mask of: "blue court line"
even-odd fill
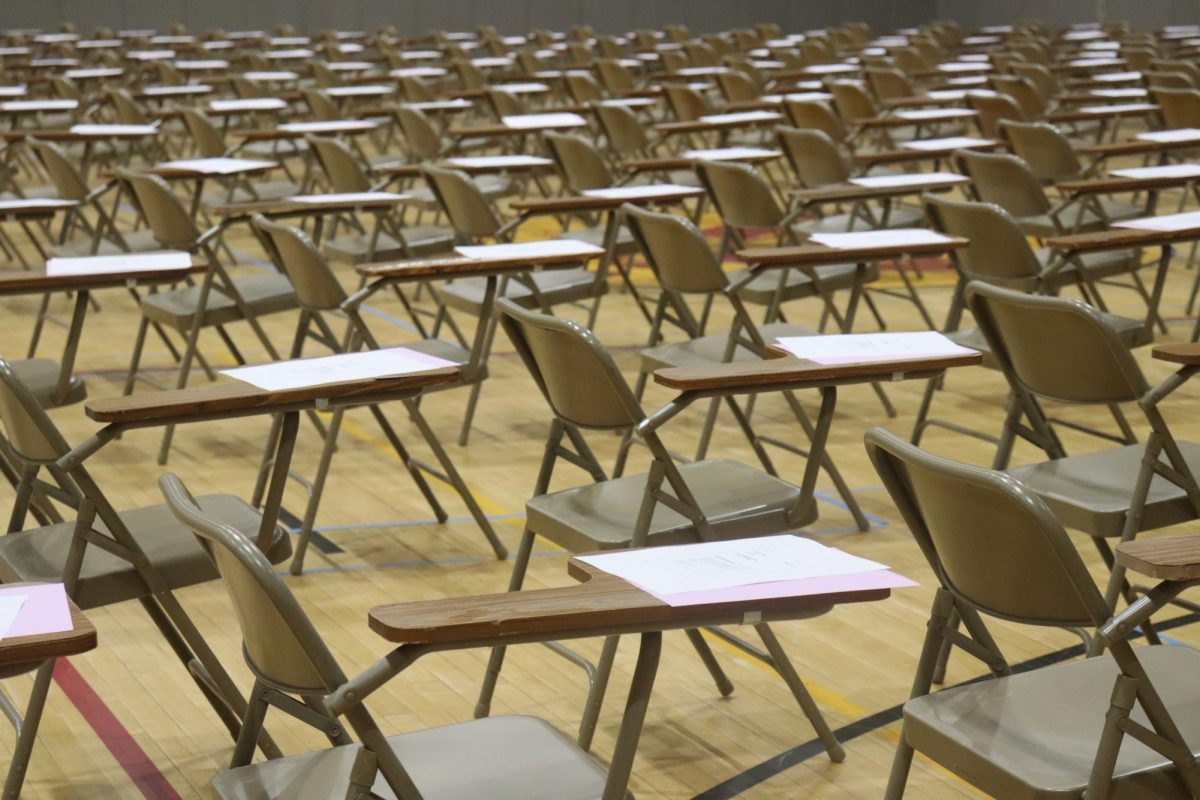
[[[818,501],[825,502],[843,510],[849,512],[849,508],[835,490],[816,490],[813,495]],[[882,529],[888,527],[888,522],[881,518],[863,511],[863,515],[867,520],[871,529]],[[882,490],[881,486],[873,486],[850,489],[853,494],[865,492]],[[815,534],[823,533],[823,531],[805,531],[806,533]],[[841,532],[840,528],[830,532]]]

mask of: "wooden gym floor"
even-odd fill
[[[932,576],[865,457],[861,436],[875,424],[908,436],[924,384],[904,381],[886,386],[900,413],[889,420],[867,386],[842,390],[830,449],[873,524],[859,533],[822,476],[820,518],[808,532],[826,543],[888,564],[921,583],[883,602],[842,607],[821,618],[777,627],[793,659],[848,752],[844,764],[829,762],[781,681],[763,665],[714,640],[714,647],[737,689],[722,700],[682,635],[669,636],[634,771],[633,788],[639,798],[878,798],[882,794],[898,733],[899,706],[908,694],[934,585]],[[131,603],[91,612],[101,634],[98,650],[60,665],[24,792],[30,798],[207,797],[209,780],[231,757],[231,740],[138,605]],[[363,668],[389,649],[366,628],[366,611],[377,603],[504,591],[511,565],[497,561],[456,497],[437,486],[452,520],[439,526],[364,411],[349,413],[318,520],[321,537],[303,577],[286,579],[350,674]],[[550,413],[507,341],[498,338],[469,447],[454,444],[467,392],[442,392],[422,406],[510,550],[517,544]],[[470,718],[487,654],[479,651],[427,657],[380,692],[369,705],[387,732],[398,732]],[[168,466],[195,491],[249,495],[269,422],[260,418],[179,429]],[[512,650],[496,696],[495,713],[537,713],[570,733],[578,723],[586,685],[580,669],[537,645]],[[138,318],[129,295],[114,291],[97,297],[102,309],[88,316],[79,364],[93,398],[119,394]],[[157,503],[157,430],[137,431],[103,449],[88,465],[119,509]],[[1000,375],[980,367],[951,373],[934,413],[992,433],[998,432],[1005,389]],[[222,587],[215,583],[183,591],[180,598],[241,686],[249,688],[236,625]],[[629,295],[616,290],[603,301],[596,332],[632,382],[648,329]],[[993,627],[1011,663],[1066,657],[1079,640],[1068,632],[1027,630],[996,622]],[[636,648],[628,641],[620,653],[594,750],[602,758],[611,751]],[[24,356],[38,299],[1,299],[0,355]],[[1165,341],[1187,338],[1192,323],[1181,316],[1194,273],[1185,269],[1186,252],[1175,259],[1162,308],[1172,327]],[[909,786],[914,799],[978,796],[949,774],[918,758]],[[975,464],[991,462],[990,444],[933,428],[924,441],[931,450]],[[401,343],[415,338],[394,298],[380,293],[371,304],[370,322],[383,341]],[[1165,411],[1179,438],[1200,438],[1195,412],[1200,385],[1191,384],[1170,398]],[[540,542],[526,583],[530,587],[566,584],[565,555]],[[801,435],[779,398],[763,397],[755,412],[758,429],[798,443]],[[952,284],[944,265],[928,264],[919,291],[938,321],[944,319]],[[275,715],[267,723],[285,753],[321,747],[323,738]],[[725,414],[710,455],[752,461],[754,456]],[[668,445],[689,452],[703,413],[695,408],[665,429]],[[878,301],[892,330],[920,329],[919,317],[908,303],[882,296]],[[321,445],[310,424],[303,422],[293,467],[312,475]],[[52,413],[71,442],[96,429],[78,405]],[[261,252],[243,228],[229,238],[245,270],[262,269]],[[1145,309],[1132,291],[1113,287],[1104,293],[1114,311],[1141,317]],[[983,666],[959,652],[951,662],[950,684],[984,674]],[[295,317],[287,313],[262,320],[274,343],[289,342]],[[1057,409],[1061,417],[1111,428],[1111,419],[1090,409]],[[266,359],[244,325],[234,327],[236,340],[252,363]],[[152,343],[146,362],[169,376],[173,365],[161,343]],[[1152,383],[1171,372],[1142,349],[1137,355]],[[781,474],[799,481],[802,459],[774,452]],[[615,452],[617,436],[596,434],[589,439],[608,464]],[[63,330],[50,326],[40,352],[51,357],[61,351]],[[1101,441],[1063,430],[1073,452],[1102,447]],[[818,322],[817,302],[789,308],[792,321]],[[5,690],[23,704],[32,676],[4,681]],[[233,363],[210,333],[201,344],[216,364]],[[298,515],[306,502],[302,487],[291,484],[284,505]],[[1196,625],[1169,630],[1173,642],[1200,643]],[[399,409],[387,410],[402,436],[418,437]],[[587,479],[565,466],[556,474],[556,487]],[[671,395],[652,386],[645,405],[655,408]],[[1099,578],[1103,572],[1089,542],[1078,542]],[[51,310],[65,318],[71,299],[56,295]],[[0,763],[7,759],[14,736],[0,733]],[[1015,464],[1040,457],[1028,446],[1018,448]],[[600,642],[581,642],[583,652],[597,654]],[[12,491],[2,486],[0,508],[11,502]],[[857,330],[875,329],[865,313]],[[644,267],[636,275],[642,286],[651,280]],[[583,321],[580,309],[560,312]]]

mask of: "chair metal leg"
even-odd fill
[[[787,684],[791,692],[820,739],[831,761],[841,763],[845,758],[845,751],[834,735],[774,633],[766,623],[759,623],[755,628],[772,658],[773,666]]]
[[[472,386],[468,397],[468,401],[458,439],[458,443],[461,447],[467,445],[473,419],[477,405],[482,386],[482,381],[477,380]]]
[[[474,712],[476,718],[481,718],[489,715],[494,692],[503,663],[506,651],[506,647],[494,647],[491,652],[489,661]],[[535,537],[533,531],[525,527],[514,561],[508,592],[520,591],[530,558]]]
[[[313,482],[309,500],[289,568],[292,575],[302,574],[304,558],[311,539],[315,516],[320,500],[345,411],[345,408],[337,408],[334,412],[328,428],[328,432],[325,440],[316,475]]]
[[[708,644],[697,629],[688,629],[686,633],[693,647],[708,670],[722,696],[726,697],[733,693],[734,685],[725,673]]]
[[[596,665],[596,673],[588,695],[580,725],[577,745],[586,752],[590,749],[599,717],[619,642],[620,636],[610,636],[605,638],[600,657]]]
[[[48,659],[38,667],[28,705],[19,733],[2,794],[3,800],[15,800],[19,797],[28,766],[53,674],[56,659]]]

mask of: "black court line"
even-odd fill
[[[813,739],[778,754],[695,796],[692,800],[729,800],[811,758],[824,753],[824,748],[819,739]],[[903,703],[875,713],[835,730],[834,734],[843,745],[859,737],[893,724],[901,719]],[[1031,671],[1080,656],[1084,653],[1084,646],[1080,644],[1039,656],[1013,666],[1013,671],[1019,673]],[[1199,621],[1200,614],[1196,612],[1155,624],[1156,630],[1168,630]],[[968,685],[991,679],[989,673],[957,685]]]
[[[343,549],[314,529],[311,533],[310,544],[321,552],[326,554],[343,553]],[[286,509],[281,507],[279,511],[279,519],[292,533],[300,530],[303,521]]]

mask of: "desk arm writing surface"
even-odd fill
[[[309,408],[319,401],[328,401],[334,404],[349,403],[359,398],[367,400],[393,393],[402,393],[453,382],[459,379],[459,367],[443,367],[422,372],[393,377],[276,391],[266,391],[241,381],[233,381],[197,388],[144,393],[89,401],[85,408],[87,415],[95,421],[122,425],[156,425],[188,418],[243,413],[279,413],[300,408]]]
[[[1153,358],[1160,360],[1187,366],[1193,366],[1200,365],[1200,342],[1196,343],[1181,343],[1160,345],[1155,347],[1152,352]]]
[[[687,392],[722,390],[749,392],[780,390],[801,383],[819,384],[866,380],[885,379],[898,373],[908,374],[942,370],[955,367],[976,365],[982,362],[982,354],[973,352],[969,354],[914,360],[896,360],[846,364],[826,365],[796,358],[771,358],[761,361],[735,362],[701,366],[663,368],[654,373],[655,382],[666,387]]]
[[[1117,563],[1137,573],[1161,580],[1187,581],[1200,579],[1200,534],[1180,536],[1146,538],[1122,543],[1116,547],[1116,559]]]
[[[1154,191],[1185,186],[1196,181],[1197,177],[1177,177],[1135,178],[1114,176],[1112,177],[1062,182],[1057,184],[1057,188],[1065,194],[1080,196],[1126,192]]]
[[[959,237],[950,237],[949,241],[930,244],[849,249],[835,249],[813,243],[793,246],[743,249],[737,252],[738,259],[748,264],[752,269],[777,266],[844,263],[865,260],[883,260],[911,256],[937,255],[967,247],[970,241]]]

